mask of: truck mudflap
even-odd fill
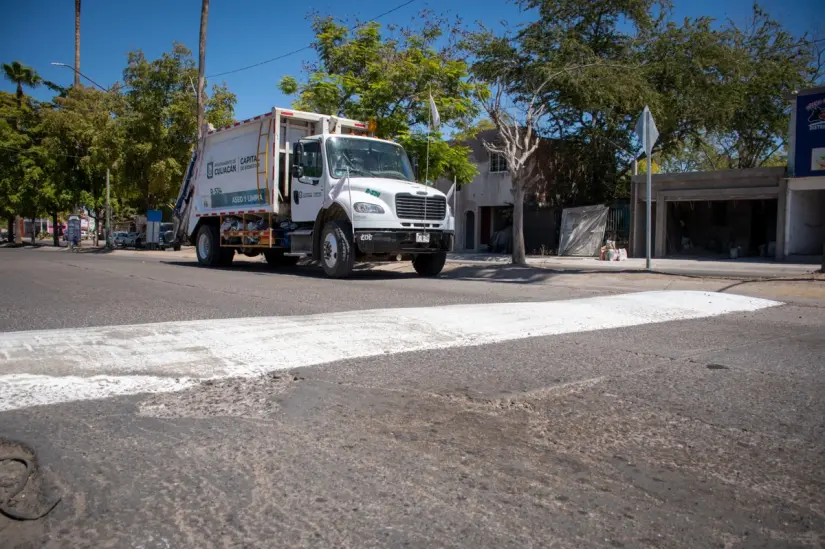
[[[421,231],[360,231],[356,230],[354,239],[359,251],[364,254],[424,253],[449,252],[453,250],[454,233],[443,231],[431,231],[427,232]]]

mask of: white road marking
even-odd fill
[[[0,411],[30,406],[145,392],[172,391],[186,387],[200,379],[252,375],[361,357],[454,347],[488,344],[518,339],[709,317],[728,313],[754,311],[782,303],[737,295],[703,292],[669,291],[638,293],[548,302],[507,303],[357,311],[290,317],[265,317],[174,322],[88,328],[2,333],[0,341]]]

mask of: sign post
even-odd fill
[[[646,157],[646,269],[651,271],[651,260],[652,252],[651,247],[652,205],[652,162],[651,155],[652,149],[659,135],[658,131],[648,106],[645,106],[644,110],[636,125],[635,131],[642,142]],[[661,211],[658,215],[663,215]]]
[[[155,249],[159,243],[160,231],[160,225],[162,218],[162,212],[159,210],[149,210],[146,217],[147,221],[146,232],[146,242],[150,249]]]

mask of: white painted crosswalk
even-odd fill
[[[504,303],[358,311],[291,317],[264,317],[174,322],[61,330],[0,333],[0,411],[77,400],[101,398],[117,395],[180,390],[203,379],[253,375],[368,356],[488,344],[524,338],[625,327],[679,320],[696,319],[775,306],[778,302],[729,294],[675,291],[667,292],[647,292],[548,302]]]

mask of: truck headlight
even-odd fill
[[[360,202],[354,203],[354,209],[357,213],[374,214],[384,214],[384,209],[380,206],[376,204]]]

